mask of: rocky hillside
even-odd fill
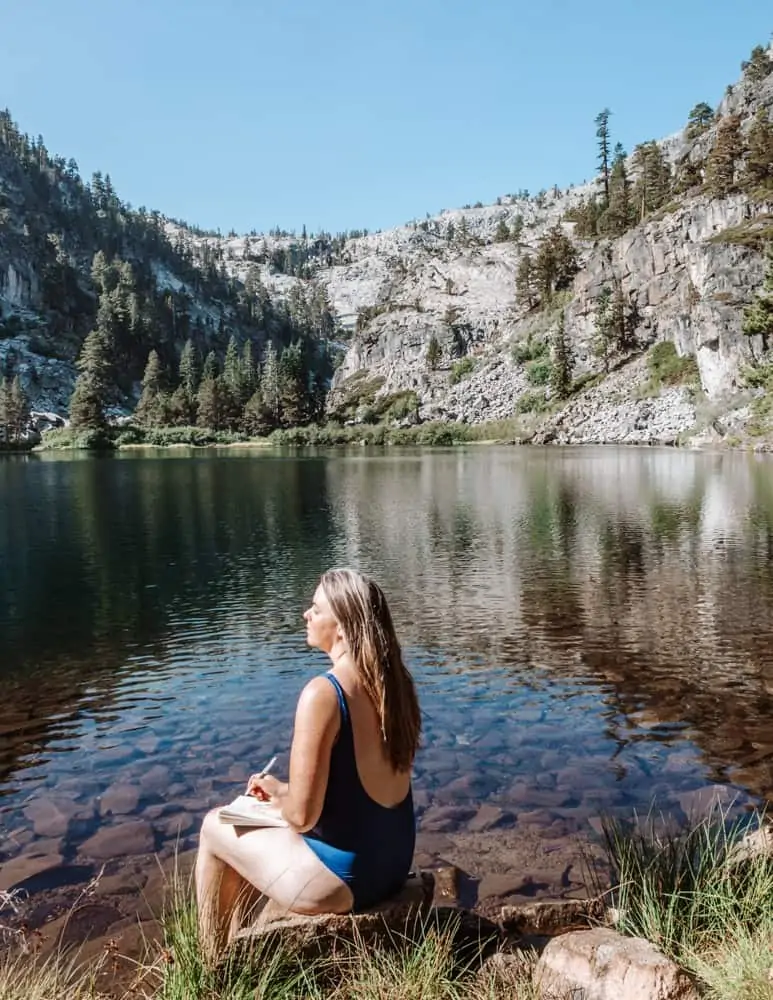
[[[331,306],[338,330],[321,333],[341,352],[328,397],[328,413],[344,421],[373,420],[395,401],[390,413],[407,421],[437,419],[474,423],[517,417],[526,436],[559,441],[673,441],[691,434],[704,438],[742,435],[766,389],[747,390],[743,370],[765,345],[742,332],[743,312],[763,283],[765,245],[773,233],[773,51],[759,48],[716,109],[697,104],[683,132],[616,158],[607,174],[582,187],[502,197],[494,205],[457,208],[377,234],[228,236],[196,233],[180,224],[151,216],[164,248],[163,261],[152,247],[150,265],[157,294],[182,294],[188,314],[201,318],[200,338],[221,352],[228,331],[246,335],[235,303],[239,290],[258,280],[276,303],[320,294]],[[0,225],[0,296],[6,339],[0,339],[0,362],[11,346],[37,370],[38,400],[59,409],[71,385],[73,351],[83,331],[64,326],[53,348],[42,271],[18,237],[26,206],[18,183],[10,187],[17,237]],[[552,385],[556,333],[562,320],[571,355],[571,387],[560,401]],[[565,240],[571,263],[545,278],[545,247]],[[222,287],[197,288],[190,268],[213,267]],[[0,157],[0,212],[8,213],[7,163]],[[180,349],[180,337],[166,336],[168,354]],[[672,352],[650,350],[661,341],[674,346]],[[273,338],[272,328],[262,325],[259,339]],[[80,295],[89,296],[88,282],[79,281]],[[612,215],[623,198],[623,220]],[[61,246],[49,235],[49,244],[58,255]],[[141,261],[142,247],[131,251]]]

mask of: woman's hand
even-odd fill
[[[247,790],[246,794],[253,796],[260,801],[269,801],[277,803],[287,791],[287,785],[279,781],[273,775],[263,775],[255,774],[250,777],[247,786]]]

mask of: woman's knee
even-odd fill
[[[218,815],[218,809],[216,808],[209,811],[205,816],[200,830],[199,839],[200,845],[211,845],[217,838],[217,833],[219,832],[221,825]]]

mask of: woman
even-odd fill
[[[420,712],[413,681],[405,666],[385,596],[376,582],[349,568],[325,572],[315,592],[311,607],[305,613],[308,644],[328,653],[333,668],[307,683],[298,700],[287,784],[271,776],[253,775],[246,790],[279,806],[288,828],[244,829],[219,822],[215,809],[203,821],[196,867],[196,886],[203,945],[215,954],[225,945],[232,921],[238,920],[240,902],[256,888],[285,910],[307,914],[347,912],[371,907],[398,891],[408,875],[414,849],[415,825],[411,787],[411,769],[420,738]]]

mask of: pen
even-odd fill
[[[258,774],[257,777],[260,778],[266,776],[274,766],[277,760],[277,756],[275,754],[270,760]]]

